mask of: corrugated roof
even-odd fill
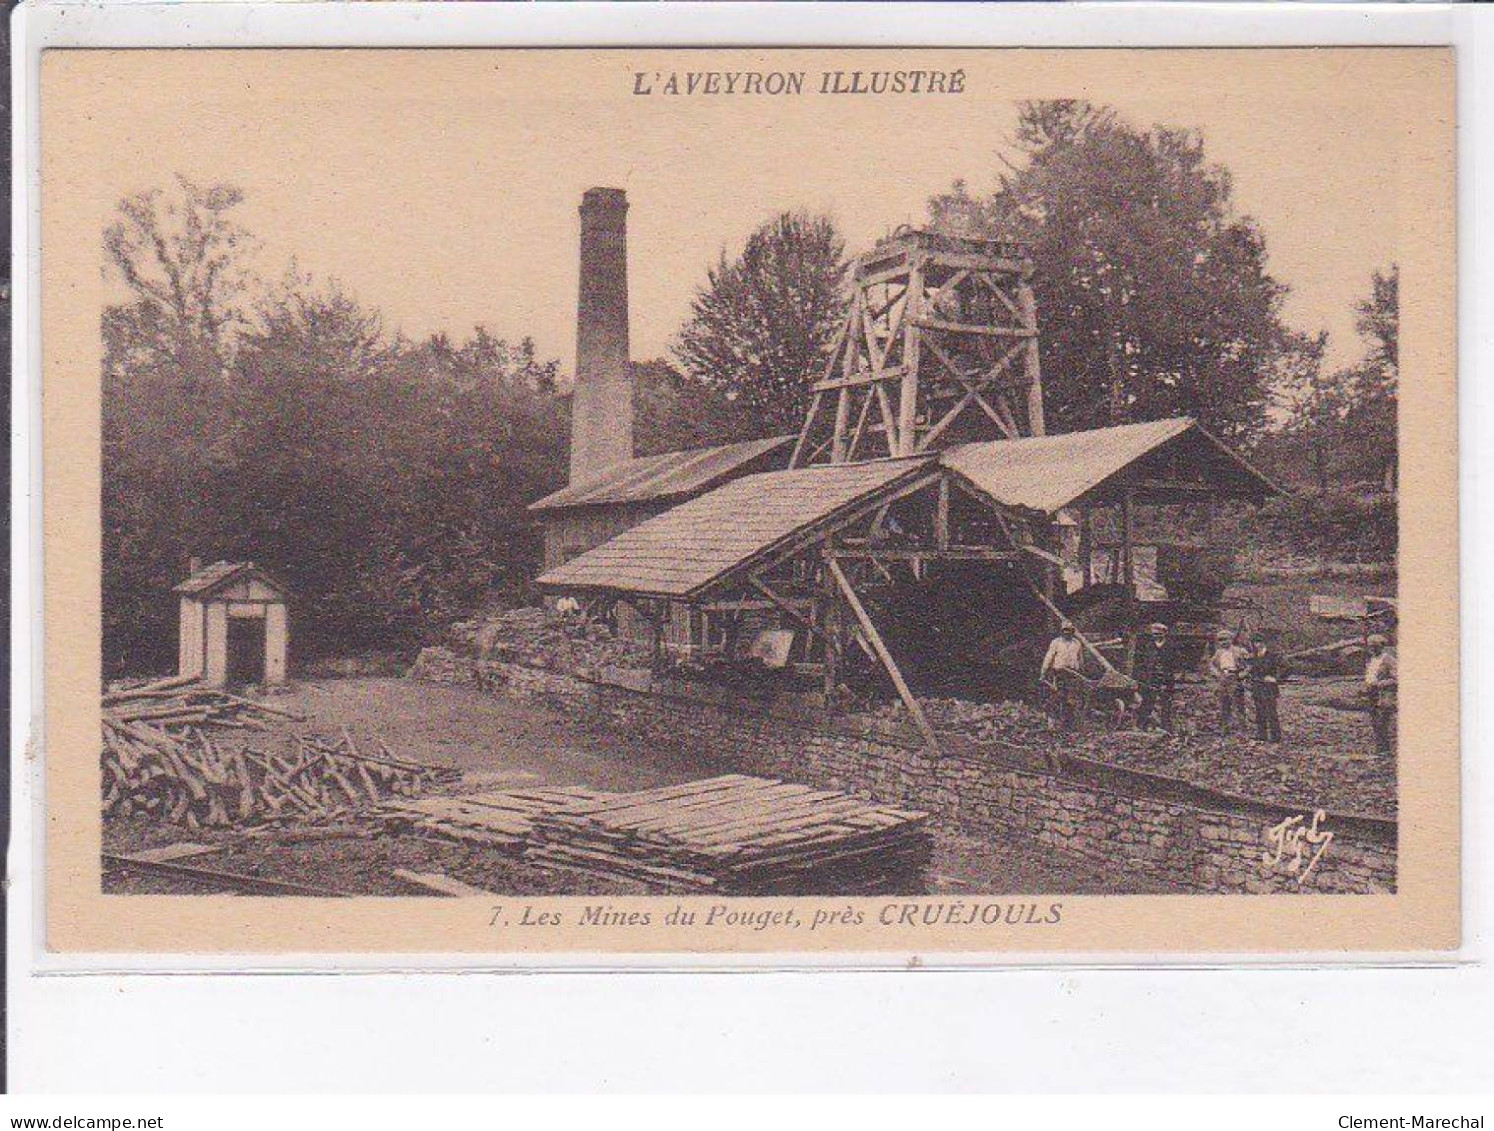
[[[1061,509],[1140,458],[1182,434],[1193,431],[1223,454],[1263,494],[1277,493],[1279,489],[1227,447],[1203,430],[1192,418],[1184,417],[1063,434],[959,445],[943,451],[940,462],[965,477],[1000,504],[1048,513]]]
[[[921,458],[819,466],[745,476],[652,518],[539,577],[540,587],[612,590],[646,595],[679,597],[691,595],[745,564],[770,554],[794,536],[916,476],[934,462],[930,456]]]
[[[185,580],[174,587],[173,592],[196,596],[202,596],[244,575],[253,575],[283,593],[285,589],[279,581],[253,562],[237,562],[219,561],[200,568]]]
[[[742,467],[791,444],[794,436],[779,436],[766,439],[708,448],[694,449],[635,459],[611,467],[600,474],[551,494],[532,504],[529,509],[539,511],[581,506],[666,500],[693,496],[716,486]]]

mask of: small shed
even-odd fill
[[[196,677],[211,687],[237,683],[283,684],[286,680],[289,637],[288,592],[284,585],[255,563],[220,561],[201,568],[194,566],[189,577],[174,588],[180,599],[179,674]]]

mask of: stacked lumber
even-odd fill
[[[742,775],[728,775],[671,787],[577,801],[568,806],[535,815],[526,860],[541,865],[579,870],[602,876],[642,881],[669,891],[746,895],[911,893],[922,891],[932,846],[928,815],[876,804],[841,793]]]
[[[538,787],[453,797],[448,796],[389,802],[382,809],[386,829],[393,833],[409,833],[514,852],[522,850],[533,830],[533,821],[537,815],[562,809],[578,802],[592,801],[612,796],[577,787]]]
[[[396,795],[414,795],[431,786],[453,781],[460,775],[454,768],[422,765],[395,758],[380,740],[378,756],[360,750],[345,727],[338,738],[303,734],[273,736],[281,741],[260,747],[227,741],[217,728],[271,729],[261,721],[267,716],[295,719],[290,713],[229,694],[192,687],[179,680],[107,696],[102,716],[102,809],[105,817],[151,816],[192,828],[255,824],[283,820],[334,819],[363,811]]]

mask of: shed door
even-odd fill
[[[265,677],[265,619],[230,617],[228,621],[228,682],[232,684],[263,684]]]

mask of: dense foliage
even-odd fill
[[[174,665],[176,605],[170,588],[184,577],[189,557],[259,561],[292,589],[297,657],[415,646],[491,597],[521,599],[540,561],[540,532],[524,506],[565,482],[570,406],[554,362],[478,328],[466,341],[392,336],[354,296],[291,271],[270,287],[250,271],[255,240],[235,219],[243,195],[231,185],[178,184],[125,198],[104,234],[105,260],[124,297],[103,312],[103,647],[106,673],[164,671]],[[936,226],[1027,241],[1035,263],[1049,428],[1062,431],[1188,412],[1247,448],[1279,478],[1316,496],[1276,503],[1257,526],[1294,552],[1363,559],[1395,552],[1395,503],[1374,494],[1393,484],[1398,368],[1398,271],[1377,272],[1357,314],[1366,357],[1350,369],[1324,373],[1325,338],[1288,331],[1278,313],[1284,288],[1267,273],[1264,242],[1253,222],[1234,213],[1228,172],[1206,161],[1202,138],[1189,131],[1133,128],[1109,111],[1077,101],[1024,104],[1013,162],[992,194],[979,198],[959,183],[929,205]],[[675,342],[676,360],[635,363],[636,451],[646,454],[795,431],[842,313],[846,245],[828,218],[786,212],[753,231],[738,257],[718,256]]]
[[[724,249],[694,301],[691,316],[679,334],[674,352],[688,375],[721,394],[756,424],[759,436],[797,430],[808,406],[811,386],[819,377],[845,309],[841,286],[846,266],[844,241],[828,217],[785,212],[752,232],[739,256],[729,260]]]
[[[1293,362],[1277,388],[1286,416],[1284,426],[1266,440],[1263,454],[1276,464],[1283,478],[1319,494],[1396,488],[1399,272],[1394,264],[1386,271],[1372,274],[1369,295],[1356,304],[1356,327],[1366,353],[1357,364],[1328,372],[1322,367],[1326,336],[1298,340]]]
[[[538,534],[523,505],[563,482],[569,409],[556,388],[556,363],[538,360],[531,342],[509,344],[480,329],[461,345],[438,336],[417,344],[390,336],[352,296],[294,275],[268,293],[238,268],[246,237],[231,220],[238,193],[183,184],[180,194],[131,197],[105,241],[132,298],[104,312],[103,421],[104,663],[109,672],[169,669],[173,661],[175,609],[169,588],[184,576],[189,557],[258,561],[285,580],[293,595],[298,656],[413,644],[495,590],[516,593],[526,585],[538,556]]]
[[[1264,240],[1253,220],[1234,211],[1230,174],[1206,158],[1203,138],[1197,132],[1164,127],[1136,128],[1107,109],[1081,101],[1063,100],[1022,103],[1016,139],[1021,161],[1007,166],[992,195],[975,196],[962,182],[929,203],[932,224],[956,232],[1019,240],[1029,246],[1036,268],[1034,284],[1041,320],[1045,403],[1050,430],[1064,431],[1185,414],[1197,416],[1221,436],[1246,439],[1264,429],[1270,382],[1284,342],[1280,305],[1286,289],[1267,272]]]

